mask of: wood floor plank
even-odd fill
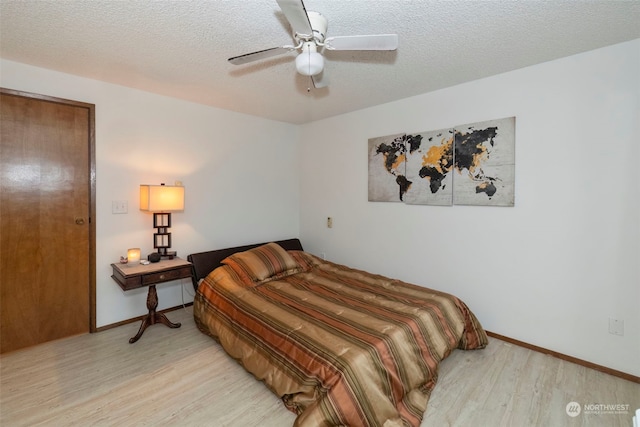
[[[148,329],[137,343],[129,344],[127,340],[137,332],[139,324],[129,324],[94,334],[80,335],[0,356],[0,426],[111,426],[154,425],[272,427],[292,426],[295,418],[277,397],[225,353],[216,342],[198,331],[193,321],[192,307],[167,313],[170,320],[181,322],[183,326],[175,330],[157,324]],[[635,383],[492,338],[486,350],[455,351],[440,364],[438,384],[432,393],[422,426],[630,426],[634,410],[640,407],[640,385]],[[628,413],[583,413],[574,418],[567,416],[566,405],[573,401],[584,404],[616,404],[629,405]]]

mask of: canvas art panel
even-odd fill
[[[390,135],[368,139],[368,170],[369,174],[368,185],[368,200],[375,202],[399,202],[403,200],[406,177],[406,146],[405,142],[406,134]]]
[[[404,201],[409,204],[440,205],[451,205],[453,201],[452,173],[454,148],[454,133],[453,128],[423,132],[413,137],[415,142],[412,147],[408,147],[406,172],[409,185]]]
[[[455,127],[454,160],[453,194],[454,204],[463,205],[504,206],[514,206],[515,182],[515,117],[499,119],[469,124]]]

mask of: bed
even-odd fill
[[[282,399],[287,408],[297,414],[295,426],[419,426],[427,406],[429,396],[437,381],[438,363],[456,349],[483,349],[488,343],[486,334],[475,316],[460,299],[445,293],[358,270],[321,259],[304,251],[298,239],[289,240],[244,246],[189,255],[194,269],[194,319],[199,329],[219,342],[226,352]]]

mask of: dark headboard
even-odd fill
[[[221,265],[221,261],[227,257],[237,252],[245,251],[262,245],[269,242],[253,244],[248,245],[196,253],[188,255],[187,260],[192,263],[193,277],[192,275],[194,289],[197,289],[199,280],[204,278],[212,271],[216,268]],[[295,238],[275,242],[286,250],[303,250],[300,240]]]

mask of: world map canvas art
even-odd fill
[[[373,138],[368,140],[369,162],[369,201],[400,202],[411,204],[438,205],[469,205],[514,206],[515,156],[515,117],[501,119],[457,126],[453,128],[422,132],[417,134],[398,134]]]

